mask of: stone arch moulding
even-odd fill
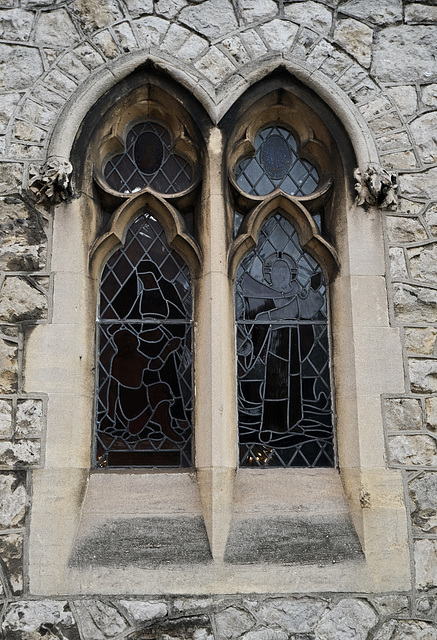
[[[200,493],[195,476],[187,473],[159,474],[128,472],[117,473],[109,496],[105,488],[105,473],[96,473],[89,479],[90,426],[92,422],[95,311],[97,266],[89,273],[89,249],[98,232],[98,216],[90,179],[91,163],[87,160],[77,199],[59,206],[54,219],[52,268],[55,273],[53,323],[36,327],[27,344],[26,391],[49,393],[49,406],[45,468],[35,470],[30,546],[30,577],[32,594],[52,594],[83,593],[163,593],[240,592],[377,591],[408,589],[406,527],[400,474],[385,467],[380,400],[381,393],[399,393],[404,388],[398,331],[389,327],[385,286],[381,223],[378,212],[372,209],[363,216],[344,184],[338,224],[332,223],[333,244],[342,268],[331,284],[333,355],[338,421],[338,451],[344,495],[364,552],[365,560],[322,567],[315,565],[234,565],[232,571],[219,559],[212,563],[206,551],[193,565],[174,565],[168,570],[140,562],[84,566],[75,562],[76,533],[96,539],[108,510],[126,512],[126,494],[130,496],[127,526],[141,540],[141,530],[130,525],[144,516],[144,496],[166,493],[182,506],[186,517],[205,522],[210,544],[223,554],[225,542],[217,531],[216,522],[229,515],[222,513],[221,479],[236,474],[232,454],[223,466],[221,474],[211,474],[205,462]],[[93,90],[85,83],[64,110],[51,140],[50,155],[70,156],[76,134],[81,143],[89,138],[90,128],[85,116],[95,102],[104,109],[105,92],[128,81],[127,74],[138,66],[140,53],[115,63],[93,80]],[[377,157],[360,114],[337,86],[319,74],[297,65],[290,70],[299,81],[322,98],[347,131],[360,165]],[[226,117],[215,128],[223,107],[197,94],[204,107],[196,106],[200,131],[210,133],[205,150],[206,182],[214,195],[205,199],[206,206],[221,213],[214,224],[226,219],[221,174],[226,143]],[[123,235],[122,226],[134,217],[134,205],[125,205],[112,221],[116,233],[96,249],[96,266]],[[294,482],[303,497],[324,487],[328,477],[305,470],[294,475]],[[175,222],[175,239],[183,238],[192,262],[198,262],[201,253]],[[376,319],[371,315],[366,300],[369,290],[384,311]],[[146,509],[148,517],[174,507],[151,500]],[[230,291],[227,256],[223,256],[224,271],[216,278]],[[294,218],[302,220],[302,233],[313,228],[302,211]],[[271,491],[282,479],[278,469],[267,482]],[[169,208],[154,197],[152,202],[174,221]],[[152,203],[151,194],[141,193],[136,204]],[[269,70],[249,74],[249,81],[260,80]],[[188,91],[191,81],[185,76],[183,94],[193,103]],[[371,496],[364,508],[359,501],[363,490]],[[148,71],[140,71],[133,83],[141,84]],[[234,381],[227,379],[223,385],[232,392]],[[271,206],[282,203],[280,195],[274,195]],[[289,200],[287,207],[297,210],[301,206]],[[199,459],[204,461],[210,453],[200,450]],[[336,489],[329,499],[344,498]],[[73,154],[73,165],[78,159],[78,145]],[[49,533],[46,524],[49,519],[54,523]],[[232,310],[222,313],[232,320]],[[290,507],[300,509],[299,499]],[[109,98],[116,104],[116,91]],[[64,348],[66,333],[70,343]]]

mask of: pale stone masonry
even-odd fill
[[[0,622],[4,640],[105,640],[155,638],[197,640],[437,640],[437,9],[434,0],[302,0],[0,0],[0,585]],[[361,207],[361,216],[381,216],[384,233],[386,284],[390,327],[399,331],[402,343],[404,392],[381,394],[386,466],[402,477],[411,563],[404,566],[412,588],[380,593],[345,589],[339,580],[334,591],[282,592],[280,581],[271,593],[177,595],[121,592],[84,593],[78,583],[77,593],[33,593],[29,580],[29,546],[35,471],[45,467],[48,403],[45,387],[30,393],[26,384],[27,346],[36,326],[52,322],[54,306],[51,260],[53,249],[53,210],[34,196],[43,183],[31,183],[52,156],[68,163],[64,149],[73,139],[81,123],[63,118],[70,105],[94,102],[127,73],[150,60],[186,85],[207,106],[216,123],[247,88],[279,67],[326,88],[344,96],[343,126],[349,131],[352,117],[372,145],[383,169],[396,177],[398,201],[383,209]],[[364,510],[372,501],[362,486],[361,503]],[[58,183],[58,203],[71,196]]]

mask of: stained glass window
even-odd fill
[[[273,467],[302,467],[333,466],[334,462],[326,293],[323,273],[318,263],[302,249],[296,232],[291,223],[278,212],[267,220],[261,229],[257,246],[243,260],[236,274],[236,321],[238,368],[238,406],[240,466]]]
[[[303,196],[311,194],[316,188],[319,182],[319,176],[315,167],[308,161],[299,157],[296,139],[289,130],[278,125],[272,125],[260,131],[255,138],[255,154],[251,157],[244,159],[237,167],[235,175],[237,183],[242,190],[251,195],[261,196],[269,194],[277,188],[281,188],[286,193],[297,196]]]
[[[96,465],[101,467],[191,467],[191,440],[192,386],[191,382],[192,344],[191,328],[192,308],[190,277],[188,268],[180,256],[168,246],[163,227],[150,213],[145,213],[137,218],[128,231],[125,244],[110,257],[104,269],[101,280],[99,317],[97,323],[99,359],[96,415],[97,421]]]
[[[127,135],[125,151],[121,154],[112,157],[105,165],[104,174],[106,181],[111,188],[122,193],[133,193],[149,186],[157,192],[165,194],[179,193],[191,186],[192,172],[189,162],[171,151],[171,138],[167,129],[157,123],[148,121],[133,126]]]

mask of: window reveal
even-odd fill
[[[100,314],[98,322],[99,359],[97,403],[97,466],[191,467],[191,423],[192,403],[191,380],[191,328],[192,306],[189,270],[179,255],[168,246],[163,228],[151,214],[145,213],[132,224],[127,235],[125,245],[110,257],[103,271],[100,293]]]
[[[301,248],[296,231],[279,212],[263,223],[257,245],[242,261],[236,276],[236,312],[237,334],[239,439],[241,466],[305,466],[334,466],[327,325],[326,294],[322,270],[315,260]]]

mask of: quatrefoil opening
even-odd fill
[[[189,188],[192,182],[193,172],[191,165],[186,159],[172,151],[172,141],[169,131],[160,124],[150,121],[135,124],[129,131],[126,137],[125,150],[122,154],[112,156],[106,163],[103,171],[105,179],[111,189],[124,194],[135,193],[147,187],[163,194],[172,194],[182,192]]]
[[[320,177],[316,167],[307,160],[299,157],[297,141],[289,130],[279,125],[273,125],[262,129],[255,137],[255,154],[238,163],[235,174],[235,180],[240,189],[249,195],[264,196],[279,188],[286,193],[293,196],[307,196],[314,192],[320,182]]]

